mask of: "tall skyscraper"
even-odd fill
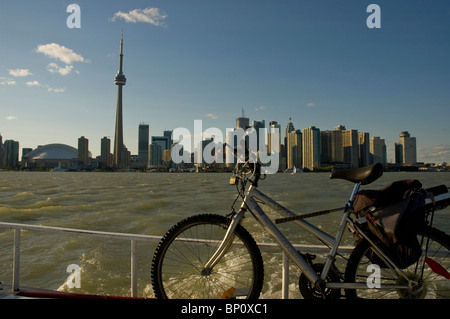
[[[245,114],[244,110],[242,108],[242,116],[237,118],[236,119],[236,128],[243,128],[241,129],[245,130],[250,127],[249,120],[250,119],[246,117]]]
[[[138,137],[138,160],[141,166],[145,166],[146,167],[148,166],[149,156],[149,125],[144,123],[140,123],[142,124],[139,124]]]
[[[387,158],[385,140],[380,138],[381,137],[372,137],[370,141],[370,148],[371,164],[377,163],[381,163],[383,164],[387,163]]]
[[[124,145],[123,136],[123,128],[122,105],[122,88],[126,83],[126,79],[123,73],[123,31],[121,36],[120,51],[119,70],[114,79],[115,85],[119,86],[118,87],[117,105],[116,112],[115,139],[114,144],[114,166],[118,169],[122,169],[127,168],[127,151]]]
[[[316,168],[320,167],[321,163],[320,153],[321,149],[320,142],[320,130],[314,126],[310,126],[302,130],[303,158],[303,167],[312,170]]]
[[[111,158],[110,154],[111,150],[111,140],[107,137],[103,137],[101,140],[101,149],[100,162],[103,168],[112,166],[111,165]]]
[[[416,137],[411,137],[408,131],[402,131],[400,134],[400,141],[397,143],[395,145],[396,163],[407,165],[416,165],[417,161],[416,142]]]
[[[88,164],[89,158],[89,148],[88,146],[89,140],[87,139],[83,136],[81,136],[78,140],[78,162],[81,164]]]
[[[287,169],[302,168],[302,134],[301,130],[294,130],[287,133]]]
[[[18,141],[10,140],[5,140],[3,147],[3,166],[10,167],[17,167],[19,164],[19,143]]]

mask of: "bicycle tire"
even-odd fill
[[[424,260],[423,254],[417,262],[403,270],[409,278],[418,279],[423,267],[422,285],[414,291],[403,289],[394,289],[390,290],[372,288],[374,289],[346,289],[345,294],[346,298],[395,299],[399,298],[406,299],[450,299],[450,280],[443,277],[432,270]],[[370,243],[366,240],[363,240],[356,245],[349,258],[345,273],[345,282],[367,282],[372,272],[368,271],[368,266],[372,263],[367,256],[371,249]],[[436,261],[448,272],[450,272],[450,236],[435,228],[431,227],[424,227],[426,228],[417,235],[425,237],[423,243],[426,243],[428,238],[430,243],[428,257]],[[405,284],[406,280],[387,267],[380,268],[380,278],[381,284]],[[447,250],[443,255],[434,255],[429,252],[439,250]]]
[[[231,246],[209,274],[202,274],[203,265],[209,260],[216,250],[220,242],[224,237],[231,219],[222,216],[210,214],[202,214],[193,216],[182,220],[170,229],[161,240],[155,251],[152,264],[152,284],[156,298],[167,299],[213,299],[230,297],[235,289],[234,297],[253,299],[258,298],[262,289],[264,274],[263,263],[260,251],[255,241],[245,228],[238,224],[235,230],[235,237]],[[209,245],[183,240],[187,238],[210,241]]]

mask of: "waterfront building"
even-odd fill
[[[386,149],[385,140],[380,138],[381,137],[372,137],[370,140],[370,164],[380,163],[383,164],[387,163],[387,153]]]
[[[265,133],[265,120],[259,121],[254,120],[252,124],[252,126],[255,130],[257,135],[257,143],[258,151],[263,151],[267,153],[267,148],[265,136],[266,132],[265,134],[264,132],[262,136],[263,140],[261,142],[263,146],[262,150],[260,146],[260,140],[261,136],[260,133],[260,129],[264,129],[263,130]]]
[[[122,33],[120,47],[119,70],[114,79],[114,83],[118,86],[118,90],[116,112],[115,136],[114,143],[114,164],[115,168],[120,169],[125,169],[128,167],[129,159],[129,153],[124,144],[123,137],[123,123],[122,100],[122,88],[126,83],[126,79],[123,73],[123,31]]]
[[[103,137],[101,140],[101,150],[100,159],[99,161],[102,168],[109,167],[113,166],[112,165],[111,143],[111,140],[107,137]]]
[[[140,123],[139,125],[138,134],[138,158],[139,166],[143,166],[147,167],[149,159],[149,125],[144,123]]]
[[[395,143],[395,161],[397,164],[410,165],[417,165],[416,144],[416,137],[411,137],[408,131],[402,131],[400,134],[400,141],[397,143]]]
[[[370,165],[370,138],[369,133],[365,132],[359,132],[358,135],[359,158],[359,167]]]
[[[293,123],[291,122],[291,118],[289,118],[289,121],[287,125],[285,130],[284,141],[284,149],[282,153],[282,156],[286,158],[286,162],[287,166],[289,166],[287,162],[288,162],[288,137],[289,133],[295,130]]]
[[[320,154],[321,156],[320,135],[320,130],[314,126],[310,126],[302,130],[302,137],[303,153],[302,155],[303,167],[313,171],[316,168],[320,167],[321,161]]]
[[[301,168],[303,167],[302,158],[302,134],[301,130],[293,130],[288,133],[287,144],[287,169]]]
[[[74,168],[77,166],[78,156],[78,150],[71,146],[63,144],[50,144],[39,146],[32,151],[22,156],[22,166],[29,169],[47,169],[59,167],[70,167]]]
[[[344,163],[348,164],[350,168],[354,168],[358,167],[359,163],[359,159],[358,136],[358,131],[356,130],[344,130],[342,133],[343,141]]]
[[[85,165],[88,164],[89,160],[89,150],[88,148],[89,140],[87,139],[83,136],[81,136],[78,140],[78,160],[79,164]]]
[[[3,145],[3,166],[8,167],[14,168],[19,166],[19,143],[18,141],[10,140],[5,140],[4,144]]]
[[[149,146],[149,162],[148,167],[151,168],[157,168],[162,165],[162,158],[163,150],[161,144],[154,142],[152,142]]]
[[[236,128],[241,128],[245,131],[246,129],[250,127],[249,117],[248,119],[245,115],[245,113],[243,109],[242,110],[242,116],[237,118],[236,119]]]

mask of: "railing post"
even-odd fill
[[[282,252],[282,299],[288,299],[289,297],[289,260],[286,254]]]
[[[136,240],[131,240],[131,296],[133,297],[137,297],[137,265],[136,246]]]
[[[14,241],[13,262],[13,269],[12,290],[14,291],[18,291],[19,289],[20,266],[20,237],[21,231],[19,228],[15,228],[17,229],[14,229]]]

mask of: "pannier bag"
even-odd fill
[[[425,218],[425,198],[421,183],[417,180],[403,180],[392,183],[378,191],[370,190],[362,190],[357,195],[353,207],[353,211],[360,217],[365,215],[367,223],[363,228],[369,235],[373,235],[381,241],[384,252],[401,268],[405,268],[417,261],[421,255],[421,248],[416,235],[424,224]],[[373,263],[377,263],[381,268],[386,266],[376,255],[368,256]]]

